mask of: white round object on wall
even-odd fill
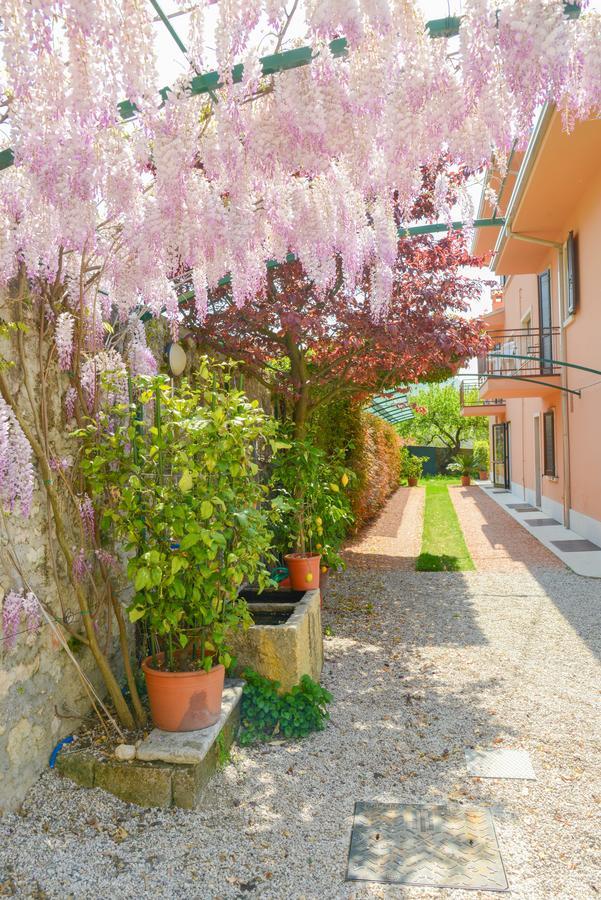
[[[185,368],[187,363],[187,356],[183,347],[178,343],[170,343],[168,354],[168,360],[170,369],[173,375],[177,376],[181,375]]]

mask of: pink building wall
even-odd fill
[[[570,396],[568,402],[568,418],[570,461],[570,516],[572,529],[601,545],[601,382],[601,375],[567,369],[567,387],[582,390],[581,398]],[[574,231],[578,244],[579,305],[575,314],[564,322],[565,359],[569,362],[601,370],[601,161],[598,172],[564,222],[563,234]],[[510,422],[510,477],[513,488],[531,502],[535,501],[535,416],[539,416],[538,422],[541,450],[543,445],[542,426],[544,412],[553,408],[555,415],[555,441],[556,477],[541,476],[542,508],[561,521],[565,487],[563,475],[562,396],[559,390],[550,389],[537,398],[507,399],[505,416],[496,419]],[[554,327],[561,324],[558,305],[558,254],[551,247],[545,253],[540,270],[530,275],[512,275],[507,280],[504,296],[504,329],[524,328],[524,317],[530,310],[532,327],[538,326],[538,289],[537,276],[547,268],[551,270]]]

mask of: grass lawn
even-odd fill
[[[416,571],[459,571],[474,570],[475,566],[468,551],[460,525],[448,491],[448,483],[457,483],[456,479],[445,480],[437,478],[425,481],[426,495],[421,552],[416,562]]]

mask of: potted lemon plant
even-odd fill
[[[257,443],[266,442],[275,448],[275,423],[241,392],[232,387],[230,366],[211,365],[204,358],[200,363],[195,388],[186,383],[173,392],[167,378],[143,379],[136,385],[136,403],[118,409],[90,435],[84,467],[95,494],[102,496],[104,533],[116,539],[128,555],[127,571],[134,590],[128,616],[143,628],[149,652],[142,662],[154,724],[167,731],[187,731],[208,727],[219,718],[225,671],[232,663],[227,637],[235,629],[252,624],[246,603],[237,593],[247,579],[265,587],[269,581],[271,535],[265,487],[261,482],[254,456]]]
[[[276,530],[276,545],[289,571],[291,588],[298,590],[318,588],[331,567],[341,565],[342,561],[338,551],[353,520],[348,488],[355,474],[346,469],[340,457],[329,458],[324,451],[307,440],[291,440],[284,452],[278,455],[273,466],[272,485],[276,503],[281,512],[279,526]]]

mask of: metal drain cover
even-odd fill
[[[478,750],[466,749],[465,753],[468,775],[475,777],[488,778],[521,779],[536,780],[528,751],[507,749]]]
[[[356,802],[348,865],[347,880],[465,889],[500,891],[509,889],[495,833],[492,815],[489,809],[476,807],[410,804],[396,804]]]

